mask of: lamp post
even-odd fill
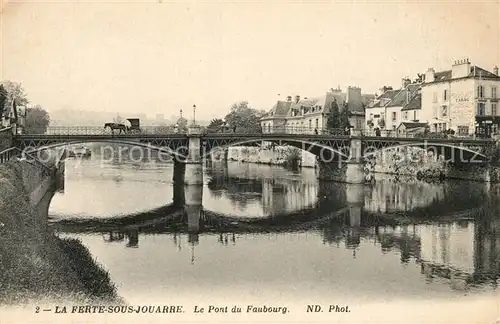
[[[195,117],[196,109],[196,105],[193,105],[193,125],[195,125]]]

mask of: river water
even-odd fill
[[[410,179],[379,176],[374,184],[361,186],[321,182],[315,178],[314,170],[290,171],[274,166],[230,162],[205,166],[202,206],[206,214],[234,221],[231,226],[203,226],[195,236],[177,224],[162,222],[135,224],[133,234],[129,229],[103,230],[58,227],[57,234],[62,237],[78,238],[109,273],[113,282],[118,286],[118,294],[131,303],[183,301],[232,303],[236,300],[279,304],[294,301],[312,304],[324,301],[364,304],[410,301],[438,304],[454,300],[495,296],[500,269],[500,222],[498,216],[495,189],[483,183],[461,181],[440,183],[428,183]],[[65,189],[54,196],[49,212],[54,223],[63,220],[94,219],[99,220],[146,212],[173,203],[173,164],[157,162],[123,163],[103,162],[93,158],[86,160],[70,160],[66,162]],[[246,219],[254,222],[251,230],[245,225]]]

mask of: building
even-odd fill
[[[421,110],[422,115],[420,120],[429,122],[431,132],[440,132],[451,128],[457,136],[478,135],[488,136],[498,131],[500,124],[500,113],[498,109],[498,89],[500,85],[500,78],[498,74],[498,67],[494,68],[492,72],[471,64],[468,58],[463,60],[455,61],[450,70],[436,72],[432,67],[427,71],[422,85]]]
[[[286,119],[289,114],[292,103],[292,97],[288,96],[286,101],[278,101],[268,113],[267,115],[261,118],[261,125],[263,133],[267,133],[280,132],[278,131],[284,132],[285,130]],[[300,98],[296,98],[296,101],[300,100]]]
[[[267,133],[274,132],[300,133],[308,133],[313,134],[317,132],[319,133],[327,129],[327,121],[332,109],[336,105],[341,111],[345,106],[349,114],[349,122],[352,128],[359,129],[364,128],[365,108],[366,104],[374,96],[362,94],[360,87],[348,87],[346,92],[342,92],[339,88],[335,89],[332,88],[323,95],[318,97],[306,97],[302,98],[297,95],[292,101],[292,96],[288,96],[285,101],[278,101],[268,113],[267,115],[261,118],[261,124],[263,132]]]
[[[428,123],[412,122],[403,122],[405,121],[401,122],[397,129],[397,133],[400,135],[405,134],[411,134],[424,133],[426,128],[428,127]]]
[[[389,86],[385,86],[381,88],[381,95],[370,102],[366,109],[366,128],[372,130],[385,130],[383,134],[388,135],[396,132],[402,122],[418,121],[421,98],[420,90],[421,86],[421,80],[419,79],[412,81],[408,78],[403,78],[401,88],[396,90]]]

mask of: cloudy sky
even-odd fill
[[[402,76],[414,76],[430,67],[447,70],[454,60],[467,57],[475,64],[490,70],[500,62],[500,9],[498,1],[467,2],[445,1],[329,1],[232,1],[228,2],[210,1],[199,2],[173,1],[140,2],[134,1],[81,2],[61,1],[4,1],[1,35],[1,78],[22,82],[32,103],[42,104],[49,111],[64,108],[130,113],[139,112],[150,114],[163,113],[167,116],[177,113],[182,108],[189,117],[193,103],[197,105],[197,116],[204,119],[225,115],[231,102],[247,99],[254,108],[268,109],[279,96],[290,95],[313,96],[322,94],[331,87],[360,86],[365,93],[374,93],[383,85],[400,86]]]

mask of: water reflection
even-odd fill
[[[192,200],[193,192],[164,181],[161,198],[173,204],[181,212],[127,224],[99,225],[84,228],[77,224],[61,222],[53,226],[62,234],[81,238],[109,269],[111,273],[121,273],[116,280],[128,287],[134,286],[129,281],[144,280],[142,290],[151,276],[160,276],[167,287],[182,282],[187,285],[195,284],[185,276],[202,277],[209,283],[219,284],[219,276],[230,276],[235,287],[256,279],[277,284],[282,277],[312,294],[344,289],[348,295],[357,289],[365,295],[405,293],[425,296],[429,290],[446,294],[454,291],[465,292],[496,288],[500,272],[500,238],[499,199],[480,183],[465,182],[427,183],[407,178],[402,182],[382,178],[369,187],[317,181],[311,169],[298,173],[268,166],[233,164],[223,165],[212,165],[206,168],[206,185],[199,192],[201,205],[184,206],[181,202],[188,196]],[[147,265],[138,273],[132,268],[118,270],[114,265],[134,249],[134,258]],[[139,197],[139,189],[134,186],[141,173],[130,174],[125,170],[122,185]],[[171,169],[165,168],[159,173],[164,180],[171,176]],[[148,203],[135,199],[135,204],[142,203],[137,209],[148,209]],[[155,182],[146,182],[151,190],[157,187]],[[154,170],[145,168],[144,179]],[[70,178],[67,189],[76,184]],[[186,269],[184,262],[195,268]],[[250,274],[247,269],[250,265],[254,272]],[[60,203],[65,202],[62,194]]]

